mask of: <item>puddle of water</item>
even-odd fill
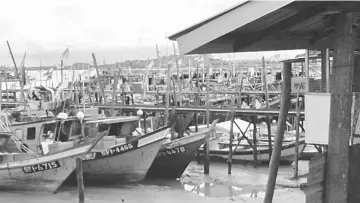
[[[181,182],[185,190],[193,193],[203,197],[228,197],[232,198],[241,196],[245,197],[256,198],[264,198],[265,194],[265,192],[264,191],[253,188],[230,185],[226,185],[213,183],[209,183],[205,182],[205,183],[196,184],[189,182]]]

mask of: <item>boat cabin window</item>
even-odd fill
[[[22,140],[23,134],[23,129],[16,129],[15,132],[15,137],[20,140]]]
[[[49,139],[53,138],[56,126],[56,123],[47,123],[49,124],[44,124],[43,134],[43,138],[49,138]]]
[[[146,129],[148,133],[148,129],[152,130],[151,131],[153,130],[153,125],[152,120],[153,119],[150,118],[146,119]],[[142,119],[139,120],[139,125],[138,127],[140,128],[144,128],[144,120]]]
[[[27,140],[34,140],[36,137],[36,128],[35,127],[31,127],[27,129]]]

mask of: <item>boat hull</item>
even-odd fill
[[[67,151],[56,154],[35,158],[30,159],[22,161],[16,161],[1,165],[7,165],[7,167],[0,167],[0,189],[41,191],[55,192],[61,185],[70,174],[75,170],[76,166],[76,158],[85,153],[90,146],[84,146],[76,149],[72,149]]]
[[[180,178],[183,173],[186,169],[191,161],[195,160],[197,151],[199,148],[205,141],[206,132],[202,133],[198,133],[192,136],[182,138],[179,140],[175,140],[167,145],[172,146],[167,148],[168,147],[163,146],[158,153],[147,175],[147,178],[162,178],[173,179]]]
[[[144,179],[162,144],[169,129],[164,128],[159,131],[154,131],[153,134],[137,140],[127,142],[126,144],[114,146],[114,147],[98,152],[93,152],[93,157],[83,162],[84,179],[85,183],[96,181],[97,182],[137,182]],[[145,144],[143,140],[148,138],[152,140]]]
[[[295,157],[295,143],[289,143],[291,144],[283,145],[281,151],[280,163],[284,165],[289,165],[294,161]],[[233,151],[232,160],[235,162],[254,162],[254,157],[253,150],[238,150],[234,152]],[[229,151],[227,150],[210,150],[210,157],[214,160],[228,160],[229,156]],[[265,149],[259,149],[257,155],[257,161],[263,164],[268,164],[270,159],[269,158],[269,149],[267,148]],[[204,154],[202,149],[200,149],[198,155],[198,160],[202,158]],[[304,146],[305,148],[305,142],[303,141],[299,143],[299,152]]]

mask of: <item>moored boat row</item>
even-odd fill
[[[119,182],[135,182],[140,181],[146,177],[157,177],[158,172],[167,174],[165,178],[176,178],[180,176],[187,166],[195,157],[195,152],[204,141],[204,139],[214,125],[204,131],[171,141],[166,138],[171,128],[164,127],[145,134],[138,134],[134,133],[139,117],[133,116],[127,117],[93,118],[85,118],[82,113],[78,113],[77,117],[64,117],[50,118],[32,122],[16,123],[2,122],[3,129],[1,147],[0,180],[0,187],[22,190],[43,190],[54,192],[70,175],[75,170],[75,158],[82,158],[84,179],[99,181],[109,180]],[[163,161],[164,157],[172,159],[166,168]],[[171,167],[172,163],[177,167]]]

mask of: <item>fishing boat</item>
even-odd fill
[[[63,151],[60,151],[56,153],[49,153],[45,155],[29,153],[24,152],[7,150],[7,142],[14,136],[13,133],[7,132],[3,132],[0,134],[1,146],[0,179],[0,189],[23,190],[32,190],[37,191],[41,190],[44,191],[55,192],[72,172],[73,172],[76,167],[76,158],[84,155],[91,149],[92,145],[91,143],[85,144],[81,146],[74,146]]]
[[[196,132],[184,137],[174,140],[169,140],[162,145],[147,175],[148,178],[174,178],[172,179],[180,178],[181,176],[188,166],[190,162],[194,160],[196,153],[200,146],[204,143],[206,138],[212,130],[217,122],[215,119],[212,124],[212,125],[200,132]]]
[[[88,155],[83,163],[84,181],[88,181],[125,182],[137,182],[144,179],[156,156],[170,129],[165,127],[140,136],[131,136],[126,138],[117,136],[105,136],[104,139],[99,142],[99,146]],[[112,125],[116,125],[116,122],[104,119],[99,126],[107,124],[109,130]],[[95,123],[99,121],[91,121],[91,123]]]
[[[258,146],[255,154],[254,151],[250,146],[246,147],[237,147],[235,142],[234,144],[232,156],[232,160],[236,162],[252,162],[256,159],[259,162],[265,164],[269,163],[269,146]],[[290,165],[294,161],[295,157],[295,141],[289,142],[283,144],[281,148],[281,152],[280,163],[286,165]],[[227,160],[229,157],[229,147],[225,148],[219,149],[210,148],[210,157],[216,160]],[[299,142],[299,153],[305,146],[305,139],[301,139]],[[204,155],[203,148],[200,148],[198,156],[201,157]]]
[[[235,119],[234,122],[233,129],[234,137],[232,149],[232,160],[236,162],[252,162],[255,160],[261,163],[269,163],[269,144],[267,135],[261,133],[263,130],[258,126],[256,130],[256,151],[255,149],[253,136],[254,130],[253,125],[246,121],[239,119]],[[217,124],[214,129],[217,134],[217,138],[210,141],[210,157],[214,160],[227,160],[229,157],[230,143],[229,139],[230,127],[230,121],[226,121]],[[281,157],[280,159],[282,164],[290,164],[294,161],[295,153],[295,136],[290,131],[286,131],[281,150]],[[303,133],[299,142],[299,152],[303,151],[306,145]],[[203,147],[200,147],[198,159],[203,156]],[[204,125],[198,127],[200,132],[204,129]],[[274,137],[271,135],[271,143],[273,144]],[[195,127],[191,126],[191,130]]]

